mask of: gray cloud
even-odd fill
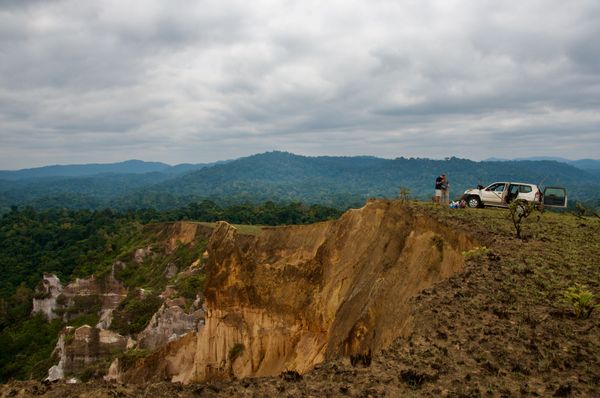
[[[453,155],[473,158],[553,155],[571,158],[597,157],[600,152],[600,25],[600,6],[596,0],[572,2],[532,0],[521,4],[490,1],[334,1],[324,2],[236,1],[62,1],[5,1],[0,3],[0,167],[9,169],[54,163],[105,162],[137,158],[173,163],[210,161],[276,149],[312,154],[445,157]]]

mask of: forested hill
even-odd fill
[[[70,177],[25,178],[18,181],[0,181],[0,205],[5,209],[12,204],[29,204],[35,207],[55,207],[90,208],[111,207],[117,209],[152,207],[160,209],[177,207],[196,200],[209,199],[228,204],[261,202],[269,200],[279,202],[297,201],[343,207],[361,204],[367,197],[396,197],[401,186],[409,189],[413,198],[427,199],[432,195],[434,178],[443,172],[449,176],[452,197],[458,197],[467,188],[502,180],[530,182],[547,186],[558,185],[567,187],[571,199],[585,202],[595,207],[600,206],[600,176],[564,163],[553,161],[485,161],[479,162],[451,157],[444,160],[416,158],[383,159],[374,157],[307,157],[284,152],[268,152],[194,170],[182,167],[178,173],[171,169],[140,174],[104,174]]]
[[[309,202],[316,202],[334,205],[343,198],[354,199],[360,201],[365,198],[381,196],[394,197],[401,186],[409,188],[415,197],[426,198],[432,195],[434,178],[442,172],[447,174],[451,182],[453,196],[458,196],[467,188],[500,180],[512,180],[566,186],[574,194],[589,198],[594,192],[588,187],[600,185],[600,179],[584,171],[568,165],[552,161],[523,161],[477,162],[456,158],[442,160],[397,158],[392,160],[370,157],[307,157],[281,152],[271,152],[240,159],[230,163],[201,170],[159,184],[149,190],[155,192],[169,192],[176,195],[205,194],[225,197],[229,196],[260,200],[275,198],[287,200],[296,199]]]

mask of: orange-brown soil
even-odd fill
[[[464,233],[454,231],[425,216],[395,202],[380,200],[368,202],[365,207],[347,212],[339,220],[304,226],[266,228],[254,236],[241,236],[234,227],[226,223],[217,223],[208,243],[207,279],[205,288],[206,308],[205,326],[198,332],[196,339],[187,339],[187,344],[175,343],[141,361],[131,370],[120,376],[121,380],[133,382],[167,378],[188,383],[219,378],[268,376],[287,371],[304,373],[325,360],[346,356],[365,362],[376,352],[410,330],[412,323],[409,301],[419,291],[462,270],[464,265],[462,252],[475,246],[474,242]]]

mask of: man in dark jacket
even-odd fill
[[[436,204],[440,204],[441,203],[442,195],[443,183],[445,176],[443,173],[442,175],[438,176],[435,181],[435,194],[434,199]]]
[[[441,188],[441,200],[442,204],[446,205],[449,204],[449,182],[445,174],[442,174],[441,177],[442,177]]]

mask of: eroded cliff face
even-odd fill
[[[43,312],[49,319],[58,318],[68,322],[82,316],[98,316],[100,321],[75,328],[67,325],[62,331],[54,351],[58,363],[49,369],[48,380],[56,380],[71,376],[78,376],[86,371],[99,370],[112,359],[132,350],[152,351],[178,339],[192,331],[196,331],[204,318],[201,293],[195,299],[182,297],[176,285],[168,285],[158,297],[162,304],[143,331],[122,335],[110,329],[114,317],[125,317],[126,323],[132,320],[123,315],[123,306],[127,304],[126,298],[135,296],[119,278],[124,271],[147,273],[146,263],[154,263],[158,265],[150,270],[166,283],[171,278],[174,283],[199,274],[201,252],[187,259],[168,256],[185,245],[190,246],[185,250],[192,250],[193,246],[202,242],[202,251],[211,229],[201,224],[188,222],[149,225],[149,235],[153,237],[151,243],[135,249],[129,254],[114,262],[110,272],[98,277],[92,275],[88,278],[76,280],[64,286],[55,274],[45,274],[37,289],[33,304],[33,312]],[[140,292],[139,302],[144,300],[145,289],[134,289]],[[111,369],[119,370],[115,364]],[[118,330],[113,323],[113,329]]]
[[[45,274],[36,291],[37,298],[33,299],[33,312],[43,312],[49,319],[60,318],[65,322],[84,313],[95,313],[100,316],[100,321],[96,326],[84,325],[76,329],[72,327],[65,327],[59,337],[54,353],[58,358],[58,363],[49,369],[47,379],[52,381],[62,379],[67,375],[79,373],[93,363],[111,358],[116,353],[125,350],[127,338],[107,329],[110,325],[112,318],[112,312],[127,295],[127,291],[123,284],[115,278],[115,272],[121,269],[126,265],[118,261],[113,264],[111,272],[101,280],[93,276],[83,279],[77,279],[63,287],[58,277],[52,274]]]
[[[41,283],[37,286],[33,302],[32,313],[43,313],[50,320],[55,319],[60,317],[53,311],[57,308],[57,299],[63,289],[62,285],[58,277],[54,274],[44,273]]]
[[[196,331],[198,327],[204,320],[204,313],[201,309],[195,310],[191,309],[187,312],[184,310],[185,300],[166,300],[152,318],[144,330],[137,335],[137,345],[139,348],[153,350],[179,338],[191,331]]]
[[[87,325],[84,325],[76,329],[72,327],[66,327],[61,334],[54,353],[59,357],[59,363],[50,368],[48,374],[48,380],[53,381],[61,379],[67,374],[73,374],[79,372],[88,366],[99,361],[109,358],[116,353],[121,352],[126,348],[127,342],[126,338],[112,331],[101,329]]]
[[[122,283],[115,278],[115,272],[125,267],[124,263],[118,261],[113,264],[111,272],[104,279],[99,279],[94,276],[83,279],[79,278],[63,287],[58,277],[53,274],[44,274],[42,281],[36,290],[36,296],[33,300],[33,313],[42,312],[49,319],[62,318],[64,322],[95,308],[101,317],[98,328],[106,328],[110,326],[112,312],[127,295],[127,290]]]
[[[123,380],[136,381],[169,377],[174,381],[191,382],[217,377],[241,377],[274,375],[286,370],[305,372],[324,360],[344,355],[368,357],[411,329],[411,321],[409,300],[419,291],[461,270],[463,266],[462,252],[476,246],[470,238],[446,227],[398,202],[377,200],[360,209],[347,211],[339,220],[304,226],[265,228],[258,236],[241,236],[233,226],[223,222],[218,223],[209,241],[207,251],[205,295],[205,326],[196,333],[165,347],[142,361],[123,375]]]

